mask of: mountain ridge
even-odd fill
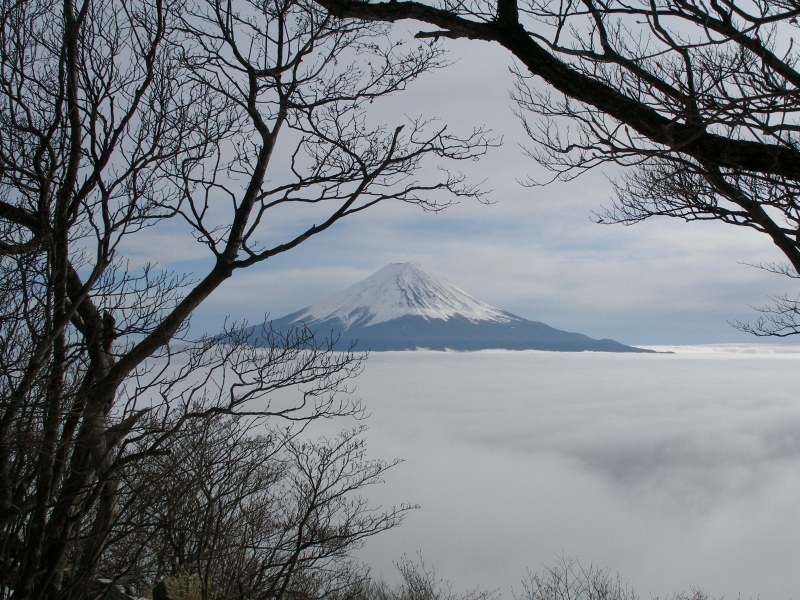
[[[448,281],[431,276],[417,263],[391,263],[361,281],[318,303],[307,306],[270,322],[269,327],[273,332],[286,333],[293,328],[304,327],[319,335],[334,336],[336,349],[351,348],[375,351],[428,349],[439,350],[528,349],[565,351],[651,352],[609,339],[595,339],[583,334],[560,330],[538,321],[529,320],[483,302]],[[249,329],[254,345],[265,345],[268,341],[260,325]]]

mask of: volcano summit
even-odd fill
[[[641,349],[625,345],[610,339],[594,339],[582,334],[559,330],[542,323],[525,319],[480,301],[458,287],[430,275],[415,263],[391,263],[372,275],[324,301],[302,309],[271,322],[271,329],[282,334],[295,327],[304,326],[322,336],[333,333],[339,336],[337,348],[348,348],[355,343],[355,349],[376,351],[421,349],[452,350],[510,349],[517,350],[531,349],[560,351],[646,352]],[[259,336],[262,326],[252,327],[253,343],[258,345],[266,343],[266,339]]]

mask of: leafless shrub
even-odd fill
[[[539,573],[530,572],[522,582],[522,592],[515,597],[521,600],[637,600],[638,596],[618,576],[614,576],[608,571],[591,566],[585,567],[575,560],[562,559],[556,566],[550,567]]]
[[[494,593],[483,591],[459,592],[454,591],[452,583],[439,577],[433,567],[425,562],[420,554],[416,561],[404,556],[396,564],[400,577],[400,582],[395,585],[391,585],[384,581],[377,581],[371,578],[367,578],[352,598],[355,600],[490,600],[496,597]]]

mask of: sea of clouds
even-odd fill
[[[367,438],[372,457],[403,457],[406,461],[387,476],[387,484],[371,491],[373,500],[386,505],[405,501],[422,505],[399,529],[370,540],[360,555],[380,574],[392,578],[392,560],[419,553],[458,589],[487,588],[509,598],[528,568],[535,571],[569,557],[617,572],[645,598],[702,588],[714,596],[781,599],[797,597],[797,559],[800,546],[800,398],[797,393],[800,346],[720,346],[659,348],[674,353],[642,355],[590,353],[511,352],[442,353],[438,352],[375,353],[370,357],[357,389],[371,413]]]

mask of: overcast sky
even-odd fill
[[[524,139],[509,93],[513,79],[508,70],[510,55],[493,45],[480,42],[446,41],[455,65],[424,77],[407,92],[374,107],[373,117],[393,126],[403,121],[403,114],[440,117],[455,131],[470,131],[474,125],[486,125],[504,137],[504,145],[481,160],[458,165],[475,180],[485,180],[493,205],[467,201],[438,214],[425,213],[413,206],[379,206],[344,222],[291,252],[234,277],[210,299],[194,319],[194,328],[216,330],[225,314],[257,322],[268,312],[275,318],[324,298],[394,261],[416,261],[432,273],[446,278],[480,299],[530,319],[541,320],[556,327],[633,343],[702,343],[748,339],[728,325],[729,320],[752,317],[750,306],[766,303],[770,294],[792,291],[788,281],[742,264],[781,260],[766,238],[746,229],[714,224],[685,223],[663,218],[632,227],[595,225],[591,213],[610,203],[612,171],[597,171],[570,183],[554,183],[546,187],[524,188],[517,180],[544,174],[519,148]],[[184,270],[202,272],[202,264],[194,260],[199,251],[192,239],[155,231],[138,235],[133,251],[135,260],[153,259],[165,265],[164,247],[171,248],[166,265]]]

